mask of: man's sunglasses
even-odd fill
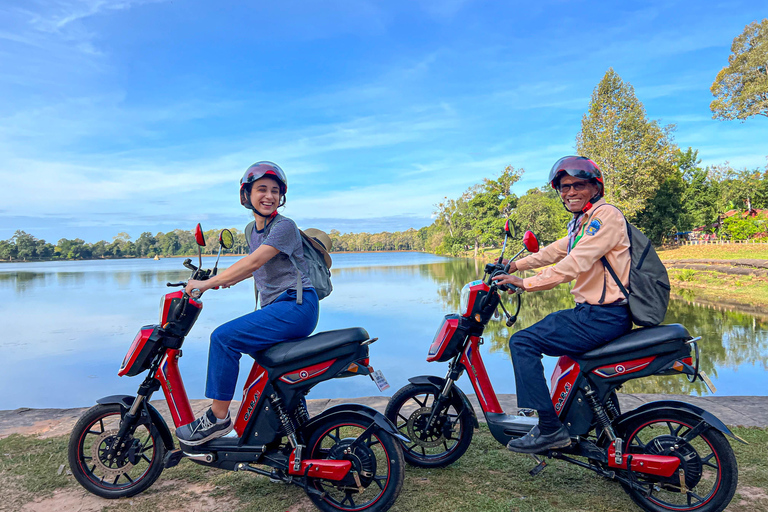
[[[585,190],[589,184],[586,180],[581,182],[576,182],[572,184],[564,184],[558,185],[558,191],[561,193],[566,193],[572,189],[577,192],[580,192]]]

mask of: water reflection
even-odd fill
[[[693,294],[686,290],[685,297],[673,296],[664,323],[679,323],[687,327],[691,335],[703,337],[699,342],[701,358],[700,368],[716,381],[722,369],[737,370],[753,364],[760,371],[768,370],[768,319],[763,315],[738,310],[736,306],[725,306],[698,301]],[[485,332],[485,341],[491,343],[493,351],[509,353],[508,338],[515,330],[527,328],[551,312],[573,307],[573,300],[569,286],[564,285],[548,291],[524,294],[522,310],[514,327],[508,329],[502,321],[491,321]],[[458,307],[460,289],[466,283],[479,278],[473,262],[469,260],[453,260],[445,264],[423,266],[423,272],[438,283],[437,292],[446,309],[456,311]],[[706,386],[700,381],[691,384],[682,376],[656,376],[631,381],[624,385],[623,391],[631,393],[656,393],[707,394]],[[746,382],[743,389],[753,394],[765,394],[763,389],[749,389]],[[508,304],[514,307],[511,297],[507,297]]]

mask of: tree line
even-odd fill
[[[755,215],[755,210],[768,208],[768,165],[763,169],[736,169],[727,164],[702,167],[696,148],[680,149],[673,139],[674,125],[660,125],[658,121],[649,119],[631,84],[626,83],[611,67],[595,88],[575,141],[576,152],[595,161],[603,171],[607,202],[618,206],[628,218],[658,244],[696,228],[721,238],[737,240],[768,237],[768,218]],[[511,189],[526,171],[509,165],[496,178],[485,178],[469,188],[458,198],[446,198],[435,206],[433,224],[422,228],[396,232],[342,234],[337,229],[330,232],[334,251],[388,251],[411,250],[454,255],[470,252],[477,256],[480,249],[500,247],[505,219],[509,219],[516,235],[530,228],[544,245],[564,236],[570,214],[564,208],[557,193],[547,185],[529,190],[519,198]],[[714,119],[731,120],[768,114],[768,19],[748,24],[733,42],[728,63],[718,74],[710,88],[715,99],[710,104]],[[196,253],[197,247],[191,232],[177,229],[167,233],[143,233],[133,242],[127,233],[119,233],[111,242],[101,241],[91,244],[79,239],[62,239],[55,245],[18,230],[9,240],[0,241],[0,260],[118,258],[186,255]],[[234,228],[235,245],[228,253],[245,254],[248,250],[244,234]],[[206,232],[206,239],[215,240],[216,230]],[[515,236],[511,242],[514,248],[520,245],[520,236]],[[206,254],[217,250],[216,244],[208,244]],[[552,155],[552,162],[563,155]],[[733,209],[738,214],[726,216]]]

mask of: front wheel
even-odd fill
[[[351,470],[344,480],[334,481],[308,477],[307,485],[325,494],[321,495],[309,494],[310,498],[319,509],[326,512],[349,511],[359,511],[382,512],[390,509],[400,492],[404,478],[404,463],[402,450],[399,444],[390,434],[379,429],[370,417],[350,412],[332,416],[317,425],[308,442],[309,458],[318,459],[349,460],[352,464]]]
[[[152,423],[140,423],[124,441],[124,447],[112,450],[113,445],[118,441],[117,436],[122,418],[121,406],[117,404],[92,406],[77,422],[71,434],[68,446],[68,457],[70,469],[77,480],[86,490],[101,497],[111,499],[133,496],[145,490],[154,483],[164,469],[163,463],[166,449],[159,432]]]
[[[473,427],[471,415],[463,412],[463,404],[457,396],[449,397],[435,414],[431,426],[429,422],[439,390],[432,385],[411,383],[402,388],[393,395],[386,408],[385,416],[397,426],[398,430],[411,440],[411,444],[403,443],[403,451],[406,462],[414,466],[428,468],[444,467],[458,460],[470,446],[473,435]]]
[[[624,485],[625,490],[637,505],[650,512],[688,511],[705,512],[719,512],[725,509],[734,495],[738,479],[738,467],[732,448],[721,432],[708,426],[702,430],[703,420],[698,416],[681,411],[659,410],[648,412],[624,427],[622,438],[627,448],[625,453],[635,453],[677,456],[681,461],[678,471],[669,478],[658,477],[634,472],[632,478],[643,487],[643,491]]]

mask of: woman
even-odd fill
[[[176,430],[177,437],[187,445],[198,445],[229,433],[234,427],[228,411],[235,391],[241,354],[253,354],[280,342],[309,336],[318,322],[318,298],[310,280],[303,252],[301,237],[295,223],[290,219],[277,214],[277,208],[285,204],[287,181],[284,171],[274,163],[263,161],[252,165],[246,171],[241,181],[240,197],[242,205],[254,212],[255,224],[249,243],[250,254],[215,276],[205,281],[189,280],[186,290],[190,295],[196,290],[203,292],[216,287],[227,288],[253,275],[260,298],[262,308],[221,325],[211,334],[206,389],[206,397],[213,399],[212,406],[199,418]],[[296,299],[300,276],[303,299],[300,303]]]

